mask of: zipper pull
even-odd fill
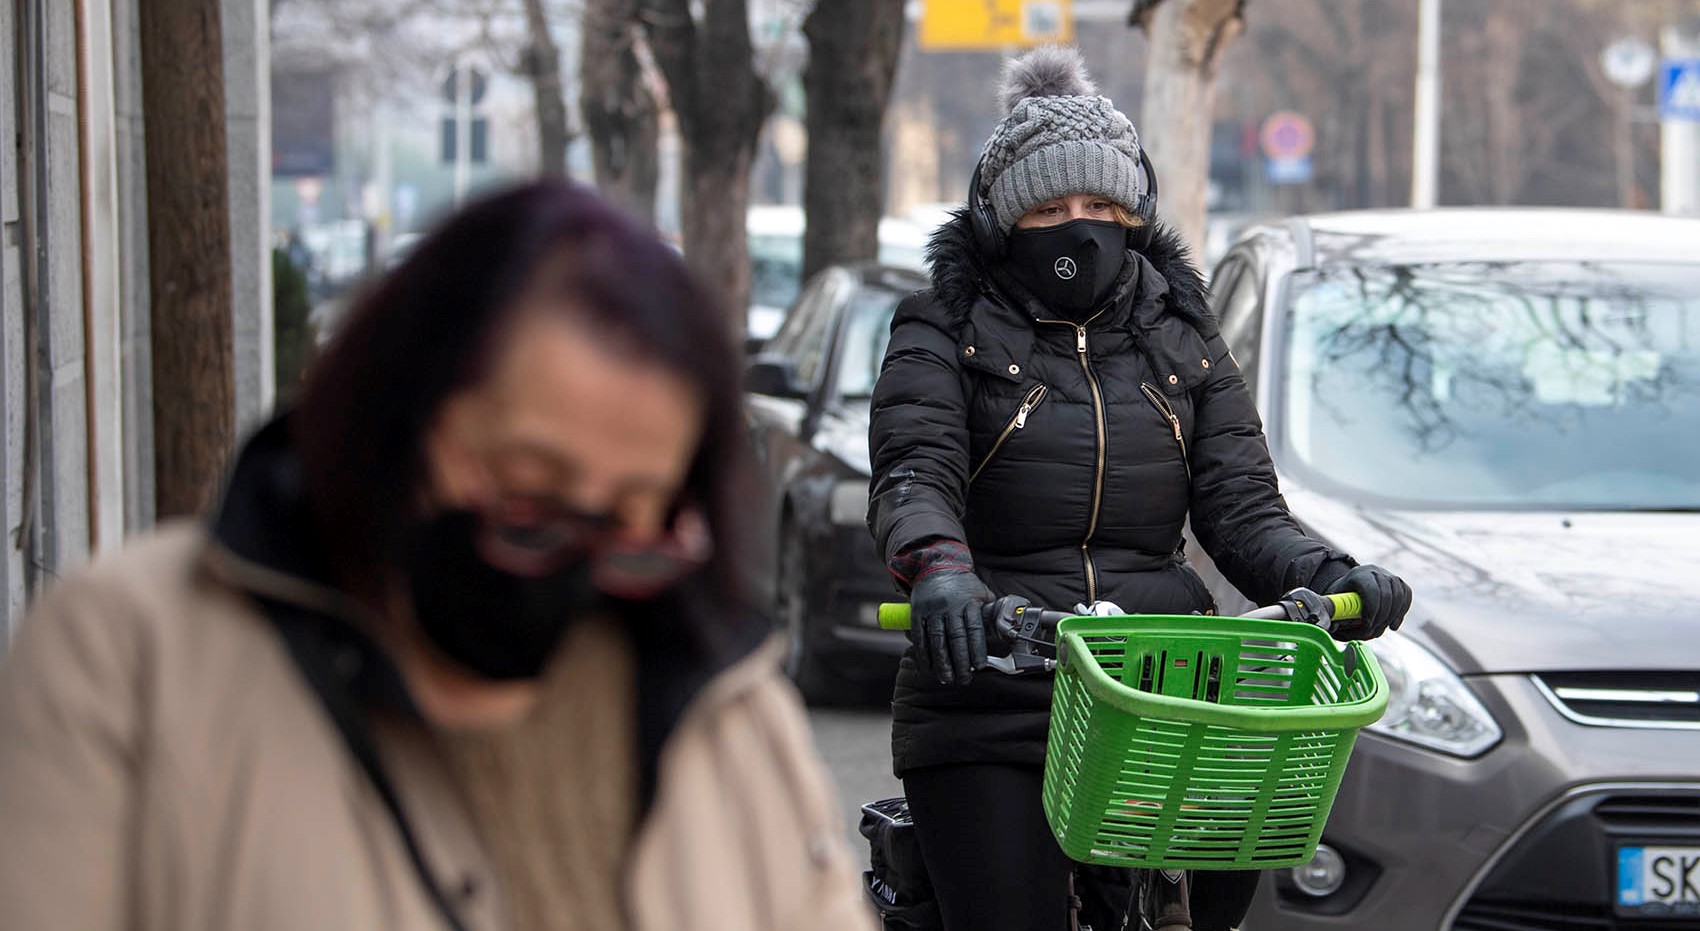
[[[1028,416],[1034,408],[1033,402],[1025,401],[1018,410],[1014,423],[1014,427],[1017,431],[1023,429]]]
[[[1087,332],[1084,326],[1077,325],[1077,352],[1083,355],[1087,353]]]
[[[1177,416],[1172,414],[1168,416],[1172,426],[1175,439],[1179,442],[1183,439],[1181,426]]]

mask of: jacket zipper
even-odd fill
[[[1029,391],[1015,413],[1004,427],[992,446],[973,471],[969,479],[970,485],[990,462],[1014,431],[1024,429],[1027,419],[1047,395],[1048,388],[1043,384],[1039,384]]]
[[[1192,476],[1189,457],[1180,422],[1172,407],[1155,387],[1147,383],[1141,383],[1141,390],[1171,426],[1174,438],[1177,443],[1190,483]]]
[[[1090,364],[1086,327],[1106,311],[1102,311],[1082,323],[1056,320],[1038,320],[1039,323],[1068,325],[1075,329],[1077,355],[1092,392],[1096,431],[1097,455],[1091,514],[1087,532],[1080,546],[1087,583],[1087,605],[1097,600],[1097,572],[1090,551],[1090,545],[1099,523],[1107,455],[1107,426],[1101,386]]]

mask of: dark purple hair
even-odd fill
[[[621,353],[658,365],[691,385],[704,406],[704,430],[683,494],[704,508],[714,536],[715,556],[696,582],[728,613],[749,608],[747,503],[756,499],[742,408],[740,350],[721,305],[687,272],[681,258],[651,231],[636,224],[581,185],[552,179],[517,187],[481,199],[450,217],[359,299],[303,386],[291,423],[321,540],[342,584],[365,598],[376,597],[407,537],[426,478],[425,438],[447,398],[488,376],[498,339],[520,310],[522,291],[535,285],[545,263],[560,312],[586,320]]]

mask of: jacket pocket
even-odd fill
[[[1192,478],[1189,455],[1179,417],[1163,393],[1148,383],[1141,383],[1141,390],[1161,416],[1168,421],[1190,483]]]
[[[991,447],[974,469],[969,478],[970,485],[991,461],[1015,431],[1024,429],[1028,418],[1043,401],[1048,393],[1048,388],[1043,384],[1038,384],[1025,395],[1021,403],[1005,425]]]
[[[1156,376],[1157,387],[1166,395],[1178,396],[1192,391],[1209,379],[1214,360],[1206,340],[1191,326],[1178,320],[1170,319],[1163,325],[1144,330],[1146,354]]]

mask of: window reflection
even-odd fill
[[[1405,266],[1358,266],[1308,273],[1296,280],[1287,331],[1280,432],[1287,450],[1316,473],[1356,490],[1424,506],[1692,509],[1700,505],[1700,315],[1700,277],[1694,266],[1579,262],[1483,262]]]
[[[862,291],[854,300],[845,322],[838,376],[839,391],[845,397],[871,397],[889,343],[891,320],[902,295],[881,289]]]

